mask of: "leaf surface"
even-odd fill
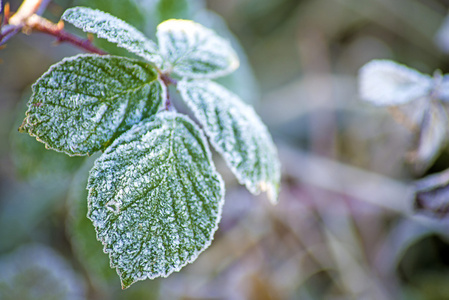
[[[431,77],[418,72],[405,66],[389,60],[373,60],[362,67],[359,74],[359,90],[361,99],[380,106],[391,106],[403,104],[408,102],[428,95],[431,91],[433,85],[433,81]]]
[[[89,210],[88,217],[92,220],[97,232],[98,239],[103,243],[105,252],[109,254],[111,265],[116,268],[125,288],[134,282],[146,278],[165,277],[196,259],[199,253],[209,246],[220,219],[224,193],[224,185],[212,162],[205,138],[197,126],[185,117],[175,113],[163,112],[148,120],[144,120],[119,137],[96,162],[90,173],[88,184],[89,194]]]
[[[52,66],[32,87],[33,92],[29,102],[25,120],[20,129],[36,137],[49,148],[72,155],[85,155],[104,149],[115,137],[142,119],[150,117],[158,111],[165,96],[165,89],[158,79],[156,71],[147,64],[139,61],[120,57],[89,55],[81,55],[68,58]]]
[[[195,22],[186,20],[169,20],[160,24],[157,28],[157,36],[159,43],[160,51],[167,63],[164,68],[170,70],[183,77],[196,78],[213,78],[223,76],[232,72],[238,67],[239,63],[237,55],[228,41],[220,37],[213,31]]]
[[[222,155],[226,162],[238,179],[240,183],[245,185],[253,194],[257,194],[261,191],[267,191],[269,199],[273,203],[277,202],[280,178],[280,165],[275,146],[267,129],[255,112],[252,107],[242,102],[237,96],[218,84],[207,80],[183,80],[178,83],[178,88],[184,100],[193,111],[196,117],[204,128],[206,134],[210,137],[211,143],[218,152]]]
[[[162,59],[160,55],[156,44],[152,41],[146,38],[142,33],[132,26],[120,19],[102,11],[84,7],[75,7],[66,10],[61,18],[86,32],[93,33],[99,37],[107,40],[143,58],[159,67],[162,65]]]

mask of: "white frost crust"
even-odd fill
[[[403,104],[408,102],[425,96],[429,94],[433,87],[433,81],[431,77],[390,60],[373,60],[362,67],[359,72],[359,90],[360,98],[365,101],[371,102],[376,105],[383,106],[393,106]]]
[[[171,273],[180,271],[184,266],[196,260],[200,253],[209,247],[220,222],[224,203],[225,188],[224,181],[216,170],[206,138],[200,128],[186,116],[172,112],[161,112],[151,119],[135,125],[111,144],[102,155],[95,163],[90,173],[87,189],[89,190],[88,205],[88,216],[94,224],[97,234],[97,239],[102,242],[104,246],[103,251],[110,256],[111,267],[115,268],[122,281],[122,287],[126,288],[133,283],[140,280],[151,279],[159,277],[168,277]],[[190,257],[180,264],[173,267],[166,272],[162,272],[153,274],[147,272],[133,278],[133,282],[127,285],[123,284],[123,273],[119,265],[113,262],[113,250],[109,248],[106,242],[107,237],[100,230],[110,217],[103,215],[106,219],[102,221],[97,219],[93,215],[94,199],[93,194],[99,192],[95,189],[103,189],[102,193],[106,193],[111,190],[111,182],[106,182],[100,186],[95,186],[95,177],[99,175],[102,170],[106,172],[106,178],[114,178],[118,174],[112,174],[113,171],[111,167],[114,159],[119,159],[121,155],[131,156],[126,151],[122,153],[123,147],[129,147],[141,151],[144,149],[138,144],[153,143],[158,136],[167,134],[170,124],[174,124],[176,118],[181,120],[190,124],[196,131],[204,147],[211,173],[218,181],[220,196],[217,200],[217,212],[212,230],[201,248],[193,252]],[[155,128],[142,135],[141,130],[149,123],[163,121],[163,119],[170,121],[165,123],[159,128]],[[135,143],[134,139],[136,135],[141,136],[140,142]],[[134,162],[134,168],[139,166],[144,162]],[[150,159],[155,157],[157,154],[149,154]],[[119,206],[123,204],[119,201],[115,201]],[[104,200],[109,203],[113,200]],[[175,132],[170,133],[171,137]],[[127,160],[128,157],[121,157]],[[153,177],[159,174],[152,174]],[[129,165],[124,167],[131,167]],[[194,178],[199,180],[201,178]]]
[[[232,72],[238,68],[239,64],[238,56],[231,46],[230,42],[219,36],[212,30],[192,21],[186,20],[176,20],[172,19],[164,22],[158,25],[156,34],[158,39],[160,51],[166,61],[169,65],[163,67],[171,71],[171,70],[182,77],[195,78],[214,78],[226,75]]]
[[[145,59],[150,62],[154,63],[157,67],[161,67],[163,62],[156,44],[147,38],[139,31],[134,27],[122,20],[116,17],[102,11],[85,7],[75,7],[66,10],[60,19],[62,19],[81,29],[85,32],[94,33],[99,37],[107,40]]]
[[[91,82],[84,82],[84,87],[87,91],[81,91],[79,95],[71,95],[64,98],[66,91],[62,88],[56,93],[44,97],[41,95],[37,95],[41,82],[45,80],[49,81],[56,85],[63,84],[72,85],[76,86],[77,80],[72,80],[69,82],[59,81],[52,77],[50,75],[58,70],[68,63],[89,59],[96,58],[101,61],[105,61],[110,59],[119,58],[111,55],[105,55],[99,56],[95,54],[79,54],[74,56],[65,58],[50,67],[32,86],[33,93],[31,97],[30,101],[38,100],[44,104],[48,102],[64,102],[64,106],[72,106],[79,109],[84,105],[90,105],[101,102],[99,99],[105,96],[100,94],[96,97],[87,97],[81,93],[88,91],[94,93],[104,93],[104,90],[110,90],[121,86],[116,82],[111,82],[106,89],[103,82],[104,78],[99,77]],[[96,133],[91,132],[92,136],[101,136],[101,133],[110,137],[118,130],[119,124],[127,118],[134,123],[140,120],[143,111],[135,111],[125,116],[127,101],[117,107],[106,109],[101,107],[90,120],[93,121],[98,118],[97,114],[102,112],[108,114],[108,128],[100,130],[98,127]],[[85,131],[80,130],[71,132],[71,136],[66,133],[63,136],[62,144],[67,147],[63,148],[54,146],[55,142],[42,137],[37,133],[29,131],[30,136],[36,137],[36,140],[45,144],[47,149],[51,149],[72,156],[81,156],[95,152],[87,149],[79,149],[81,146],[76,143],[78,141],[87,140]],[[67,127],[72,128],[76,128],[80,127],[80,117],[75,115],[70,119],[62,119],[60,115],[54,114],[51,119],[52,123],[58,121],[63,123],[56,124],[50,132],[51,136],[57,128],[60,131]],[[150,85],[159,84],[162,92],[158,99],[166,99],[166,89],[160,78],[156,78],[158,79],[145,84]],[[31,126],[30,119],[31,109],[34,105],[29,101],[26,120]],[[72,73],[76,74],[77,72],[84,76],[81,70],[68,66]],[[127,58],[122,58],[124,63],[140,62],[139,61]],[[130,80],[128,74],[121,74],[121,79]],[[159,101],[158,109],[162,108],[163,101]],[[108,141],[103,139],[99,141],[102,143]],[[116,80],[115,78],[107,77],[111,80]],[[103,69],[100,73],[104,75]],[[123,97],[117,100],[124,100]],[[138,105],[142,108],[142,103]],[[76,152],[71,150],[76,148]],[[100,118],[105,115],[103,113]]]
[[[207,80],[190,80],[184,79],[178,83],[177,87],[183,99],[191,109],[209,137],[212,145],[222,156],[240,183],[246,186],[250,192],[256,195],[262,191],[268,193],[268,198],[272,204],[276,204],[278,200],[279,187],[281,174],[277,151],[268,130],[252,107],[246,104],[236,95],[217,83]]]

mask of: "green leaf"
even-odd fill
[[[158,51],[157,46],[154,42],[146,38],[142,33],[132,26],[122,20],[102,11],[92,9],[85,7],[75,7],[65,11],[61,18],[86,32],[93,33],[100,37],[117,44],[119,46],[151,62],[160,67],[162,64],[162,59]]]
[[[95,163],[88,180],[89,198],[89,217],[93,222],[97,232],[98,239],[103,243],[105,252],[109,254],[111,266],[116,267],[124,289],[136,281],[148,278],[165,277],[196,259],[199,253],[209,246],[220,219],[225,187],[220,176],[216,171],[205,138],[199,128],[186,117],[175,113],[164,112],[158,114],[152,119],[142,121],[118,138]]]
[[[165,97],[165,88],[158,79],[157,74],[148,64],[135,60],[120,57],[89,55],[80,55],[68,58],[52,66],[32,87],[33,91],[28,107],[27,115],[20,129],[27,132],[41,141],[49,148],[72,155],[86,155],[105,148],[118,135],[136,123],[155,114],[159,109]]]
[[[160,24],[157,28],[157,36],[159,43],[160,51],[168,65],[163,67],[169,71],[172,71],[183,77],[196,78],[213,78],[223,76],[232,72],[238,67],[239,63],[237,55],[228,41],[219,36],[213,31],[204,27],[201,25],[192,21],[182,20],[169,20]]]
[[[218,84],[207,80],[183,80],[178,83],[178,88],[184,100],[193,111],[198,120],[211,140],[211,144],[223,157],[241,184],[245,184],[252,194],[257,194],[261,191],[267,191],[269,199],[273,203],[277,202],[280,179],[280,165],[275,146],[267,129],[255,112],[252,107],[245,104],[237,96]]]
[[[28,99],[30,98],[31,90],[23,96],[18,106],[19,107],[17,115],[14,119],[14,125],[9,137],[11,158],[15,168],[15,172],[20,178],[30,182],[39,182],[38,184],[50,183],[58,185],[60,188],[62,184],[69,184],[74,172],[81,166],[85,158],[83,157],[69,157],[62,153],[58,153],[54,151],[48,151],[43,144],[36,142],[33,138],[28,135],[19,133],[17,129],[23,121],[23,112],[26,111]]]

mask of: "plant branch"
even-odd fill
[[[71,34],[64,30],[64,23],[61,21],[56,24],[49,21],[37,15],[33,15],[28,19],[28,23],[32,29],[37,31],[51,35],[56,37],[58,43],[67,42],[89,52],[94,53],[101,55],[108,54],[100,49],[94,46],[91,39],[83,39],[75,35]]]
[[[64,23],[61,21],[56,24],[40,16],[49,2],[48,0],[25,0],[14,15],[9,18],[9,10],[5,10],[4,18],[5,24],[0,29],[0,46],[4,45],[8,40],[16,34],[21,31],[29,35],[33,30],[51,35],[56,37],[58,43],[67,42],[89,52],[103,55],[107,53],[94,46],[91,39],[84,39],[69,33],[64,30]]]
[[[160,73],[160,77],[162,81],[165,85],[167,89],[167,97],[165,103],[165,110],[170,111],[174,110],[174,108],[171,103],[170,98],[169,90],[168,89],[169,85],[177,85],[177,81],[171,77],[166,73]]]

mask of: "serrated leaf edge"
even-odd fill
[[[32,92],[31,95],[33,95],[36,87],[40,80],[52,72],[58,67],[62,64],[84,57],[114,58],[122,58],[130,60],[134,60],[133,59],[125,57],[111,55],[107,55],[87,54],[84,53],[73,56],[64,58],[58,62],[50,66],[48,70],[38,78],[35,82],[31,87]],[[63,153],[71,157],[84,156],[90,156],[96,152],[88,153],[84,154],[80,153],[71,153],[61,150],[55,148],[51,146],[41,139],[35,134],[29,131],[27,127],[28,123],[29,113],[29,103],[28,108],[25,114],[24,120],[22,124],[18,129],[19,132],[25,132],[36,139],[39,142],[44,144],[46,149],[52,150],[58,152]],[[164,106],[167,100],[167,89],[161,78],[159,72],[154,81],[160,81],[161,84],[163,101],[161,102],[160,109]],[[112,138],[115,140],[118,136]],[[110,144],[112,144],[112,140]]]
[[[226,159],[224,159],[225,163],[236,177],[239,183],[243,185],[254,195],[258,195],[262,192],[267,192],[270,203],[274,205],[278,203],[279,183],[276,184],[271,182],[264,181],[260,181],[254,184],[249,178],[245,179],[238,169],[234,166]],[[240,101],[243,106],[252,111],[254,116],[259,122],[259,124],[262,128],[266,132],[271,143],[273,153],[276,159],[275,163],[280,175],[280,162],[278,157],[278,153],[268,129],[255,111],[253,107],[243,102],[240,97],[221,85],[208,79],[196,79],[193,81],[207,81],[219,86]],[[224,158],[227,156],[226,151],[222,151],[221,147],[211,138],[209,140],[214,149]],[[184,100],[186,98],[181,88],[190,80],[187,78],[183,78],[178,84],[177,88]],[[198,113],[196,108],[187,101],[184,101],[197,118]],[[213,135],[206,126],[203,126],[203,130],[205,131],[207,136],[211,137]]]
[[[157,275],[153,276],[149,275],[138,277],[131,283],[125,286],[122,279],[122,274],[117,265],[117,267],[113,265],[110,255],[110,251],[106,250],[106,245],[103,244],[103,240],[99,236],[95,227],[97,241],[98,240],[103,246],[103,252],[109,256],[110,264],[111,268],[115,269],[121,280],[122,289],[126,289],[134,283],[140,281],[147,279],[153,279],[161,277],[166,278],[174,272],[179,272],[182,268],[196,260],[200,254],[210,246],[214,238],[214,236],[219,226],[222,216],[222,212],[225,199],[225,184],[219,172],[217,172],[215,165],[212,159],[212,156],[207,139],[204,133],[198,125],[185,115],[174,112],[163,111],[158,114],[171,114],[177,117],[179,117],[192,124],[195,129],[198,130],[200,137],[205,146],[206,154],[211,166],[212,172],[215,172],[220,183],[221,197],[218,202],[218,210],[216,222],[209,239],[200,250],[195,251],[191,259],[187,260],[186,262],[175,268],[174,268],[164,275]],[[87,216],[93,223],[93,220],[89,217],[91,210],[91,202],[90,197],[91,191],[91,187],[88,179],[88,183],[86,188],[88,191],[88,209]],[[89,177],[91,176],[93,168],[94,168],[101,156],[94,162],[94,166],[89,172]],[[130,130],[141,123],[139,122],[129,129]],[[109,146],[114,146],[115,140],[114,142]]]
[[[126,50],[131,53],[135,54],[154,64],[157,67],[161,67],[163,63],[163,58],[159,52],[159,48],[157,44],[153,41],[145,36],[143,33],[133,26],[125,21],[113,15],[98,9],[94,9],[87,7],[79,6],[75,6],[77,7],[70,8],[65,11],[61,17],[61,19],[66,21],[69,23],[85,32],[94,34],[98,37],[106,40],[117,45],[117,46]],[[150,44],[155,47],[156,53],[140,53],[145,51],[149,49],[139,48],[141,52],[137,51],[133,51],[127,46],[122,44],[120,41],[112,40],[109,35],[104,34],[100,31],[95,32],[88,29],[86,25],[82,26],[76,24],[71,21],[67,19],[67,15],[79,9],[86,9],[91,11],[98,12],[119,20],[131,28],[133,28],[135,31],[144,42]]]

